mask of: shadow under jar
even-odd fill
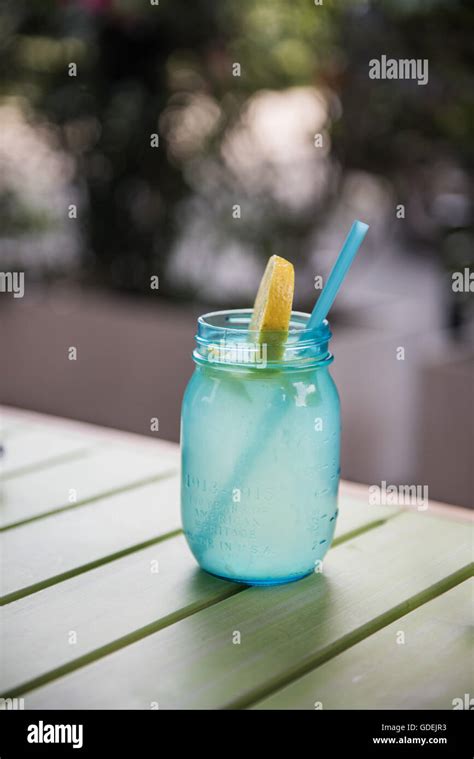
[[[185,392],[182,408],[181,431],[182,460],[181,507],[184,532],[191,551],[203,569],[222,578],[254,585],[280,584],[296,580],[318,570],[333,538],[337,515],[337,498],[340,469],[340,406],[337,390],[328,369],[333,357],[329,351],[330,329],[327,321],[317,330],[306,330],[309,315],[293,311],[287,341],[282,349],[279,335],[266,333],[263,339],[248,329],[252,311],[248,309],[210,313],[200,317],[193,356],[196,367]]]

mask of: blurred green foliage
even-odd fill
[[[306,255],[309,238],[337,204],[346,173],[357,170],[385,178],[410,210],[402,234],[437,251],[448,269],[459,265],[459,246],[446,243],[454,231],[463,233],[462,258],[468,257],[472,235],[474,106],[473,55],[474,6],[466,0],[392,0],[384,2],[325,2],[320,6],[309,0],[160,0],[158,7],[145,0],[6,0],[1,7],[0,65],[7,73],[0,86],[0,99],[17,104],[33,127],[46,123],[61,149],[75,160],[71,183],[80,201],[81,277],[106,287],[148,292],[149,276],[166,271],[170,251],[188,216],[189,203],[195,196],[198,217],[207,216],[221,239],[250,240],[263,255],[276,246],[281,254],[291,249],[293,258]],[[314,87],[328,103],[325,126],[329,139],[330,175],[312,201],[297,208],[251,185],[230,168],[224,151],[251,98],[260,91],[283,90],[294,87]],[[384,54],[396,58],[428,58],[430,81],[425,87],[406,81],[375,81],[368,79],[368,61]],[[39,235],[49,226],[42,214],[28,208],[16,189],[0,186],[0,214],[11,235],[36,227]],[[181,298],[196,294],[192,287],[164,276],[159,283],[163,294]],[[234,193],[249,209],[246,225],[234,225],[229,210]],[[160,149],[150,147],[150,135],[160,134]],[[77,77],[67,75],[70,62],[77,64]],[[234,63],[241,64],[241,76],[233,76]]]

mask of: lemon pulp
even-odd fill
[[[249,330],[256,333],[258,342],[267,344],[268,356],[269,360],[278,360],[282,356],[288,332],[292,309],[294,290],[294,267],[289,261],[277,255],[272,255],[269,259],[258,289],[251,320],[249,324]]]

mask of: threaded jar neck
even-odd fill
[[[329,341],[332,336],[327,320],[316,330],[306,329],[310,315],[302,312],[292,312],[287,340],[281,345],[281,333],[267,331],[263,336],[248,329],[252,314],[252,309],[233,310],[212,312],[199,317],[193,358],[197,364],[203,364],[220,368],[240,369],[250,371],[265,369],[291,370],[329,364],[333,358],[329,350]]]

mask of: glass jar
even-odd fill
[[[340,439],[340,406],[337,390],[328,368],[333,359],[328,347],[331,334],[327,320],[318,331],[305,329],[309,315],[293,311],[286,345],[281,349],[280,335],[266,333],[264,344],[259,336],[247,331],[252,311],[248,309],[210,313],[200,317],[193,356],[196,366],[183,398],[181,429],[182,460],[181,505],[184,532],[191,551],[203,569],[220,577],[253,585],[267,585],[291,582],[319,569],[333,537],[337,515]]]

